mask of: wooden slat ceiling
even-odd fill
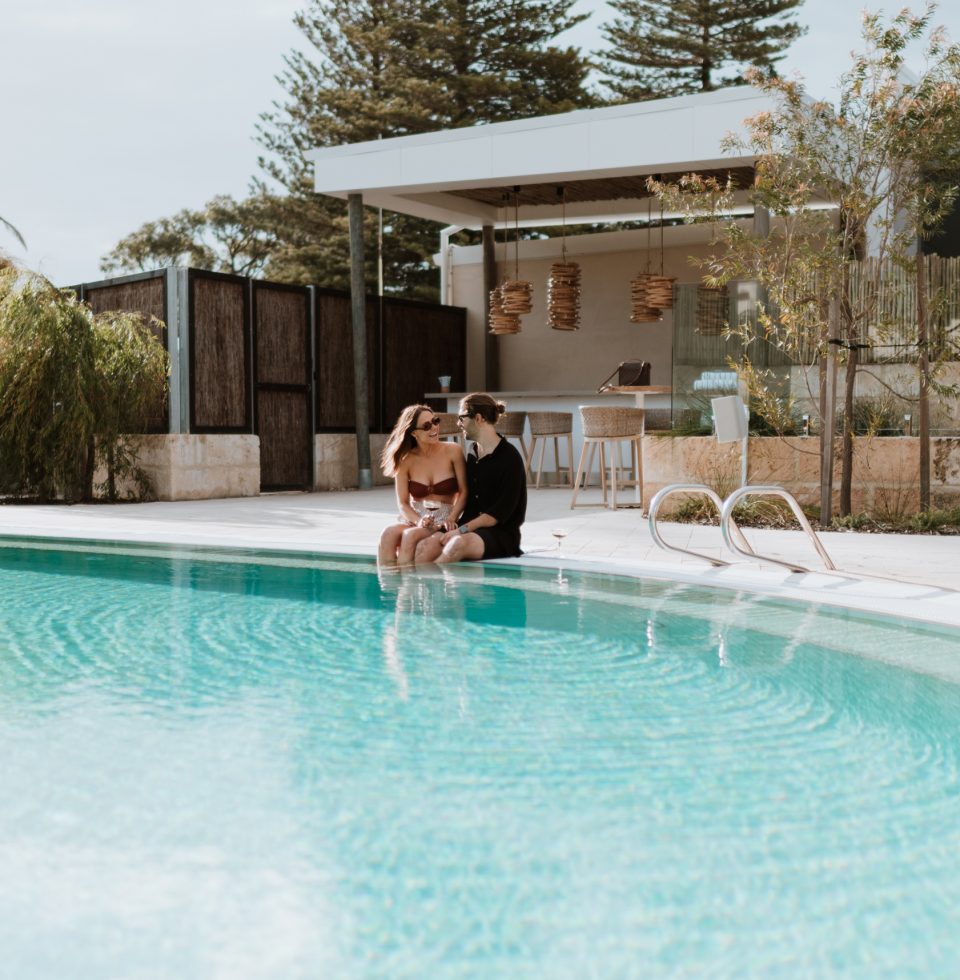
[[[555,205],[559,202],[561,188],[567,204],[642,198],[649,196],[646,185],[649,175],[670,182],[678,181],[686,172],[643,174],[618,177],[528,184],[519,187],[519,206]],[[497,207],[515,204],[514,186],[457,190],[448,192],[453,195]],[[712,177],[723,183],[730,178],[738,190],[752,186],[754,179],[753,167],[734,168],[697,171],[702,177]]]

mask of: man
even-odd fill
[[[496,431],[496,422],[506,409],[488,394],[474,393],[465,397],[460,404],[458,424],[471,445],[467,457],[467,503],[458,526],[448,531],[438,540],[436,536],[421,543],[417,550],[416,562],[435,561],[440,564],[462,561],[514,557],[522,554],[520,546],[521,526],[525,518],[527,497],[525,465],[519,451]]]

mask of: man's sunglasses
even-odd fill
[[[435,417],[417,427],[424,432],[428,432],[432,429],[441,425],[441,420],[439,417]]]

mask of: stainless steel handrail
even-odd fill
[[[716,507],[718,514],[723,515],[723,502],[717,493],[708,486],[700,484],[672,484],[663,488],[654,495],[649,506],[648,521],[650,532],[656,544],[664,550],[676,552],[705,560],[717,567],[730,565],[730,562],[667,543],[660,535],[657,525],[657,512],[663,501],[671,494],[681,492],[702,494],[710,499]],[[736,549],[739,553],[753,555],[752,548],[732,518],[730,522],[734,531],[742,545],[742,549]]]
[[[780,486],[744,486],[732,492],[723,503],[721,514],[721,531],[727,547],[732,551],[755,559],[777,564],[788,569],[792,572],[807,572],[811,570],[795,563],[757,554],[752,549],[745,551],[735,544],[729,526],[732,522],[735,528],[732,516],[733,509],[742,498],[752,495],[775,495],[787,502],[804,531],[814,546],[825,567],[829,570],[836,571],[836,567],[830,558],[793,495]],[[743,540],[742,532],[737,528],[738,537]]]

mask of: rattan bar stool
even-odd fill
[[[461,446],[465,446],[465,439],[462,431],[458,425],[458,415],[455,413],[436,413],[441,421],[439,433],[440,438],[449,441],[453,439],[460,442]]]
[[[500,416],[496,424],[497,431],[502,437],[516,439],[519,443],[521,452],[528,475],[530,470],[530,455],[524,437],[524,431],[527,417],[527,413],[522,411],[507,412]]]
[[[591,506],[576,503],[586,465],[586,476],[588,480],[596,448],[600,447],[600,474],[603,497],[603,506],[607,506],[607,492],[609,483],[611,498],[610,508],[617,509],[617,490],[629,487],[636,487],[636,503],[625,506],[643,506],[642,444],[645,411],[641,408],[580,406],[584,440],[571,500],[571,509],[577,506]],[[620,479],[623,468],[621,454],[622,442],[630,442],[632,479]],[[606,475],[606,450],[610,447],[609,480]]]
[[[560,485],[561,476],[566,475],[568,486],[573,487],[572,460],[573,456],[572,413],[564,412],[542,411],[544,412],[529,412],[531,438],[530,457],[531,480],[538,441],[540,445],[540,457],[536,472],[535,488],[539,489],[548,438],[553,438],[557,484]],[[567,438],[568,460],[566,468],[561,470],[559,458],[559,440],[562,436]]]

